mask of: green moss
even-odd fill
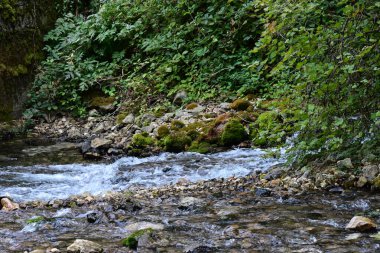
[[[132,138],[131,146],[135,148],[145,148],[149,146],[154,144],[154,140],[148,135],[149,134],[145,132],[143,133],[139,133],[134,135]]]
[[[185,125],[182,121],[178,120],[173,120],[171,123],[171,129],[174,130],[178,130],[184,127],[185,127]]]
[[[245,130],[243,125],[237,120],[236,119],[232,119],[225,125],[221,136],[221,140],[223,145],[226,146],[230,146],[238,144],[243,141],[247,139],[248,136]]]
[[[380,176],[378,176],[373,180],[372,184],[375,189],[380,189]]]
[[[184,107],[188,110],[191,110],[198,107],[198,104],[196,103],[191,103],[185,106],[187,107]]]
[[[157,135],[159,139],[166,137],[168,134],[169,136],[170,131],[168,127],[165,125],[160,125],[162,126],[158,127],[157,131]]]
[[[203,154],[210,152],[211,146],[212,145],[206,142],[203,142],[193,141],[190,147],[189,147],[188,151],[195,152]]]
[[[138,239],[145,234],[149,233],[149,234],[153,232],[153,229],[149,228],[145,229],[138,230],[129,235],[128,237],[122,240],[122,245],[131,249],[136,250],[138,246]]]
[[[230,105],[231,109],[233,109],[239,111],[243,111],[247,109],[251,106],[250,102],[246,100],[242,99],[238,99],[236,100]]]
[[[114,103],[115,102],[115,98],[113,97],[93,97],[91,101],[91,105],[92,107],[96,107],[107,106]]]
[[[45,218],[41,216],[38,216],[34,217],[30,219],[27,220],[26,223],[29,224],[37,223],[45,220]]]
[[[164,146],[166,151],[173,152],[180,152],[185,151],[187,147],[191,144],[192,141],[190,137],[185,134],[187,133],[181,132],[177,132],[169,135],[164,138]]]
[[[124,119],[125,119],[128,114],[124,112],[121,113],[116,116],[116,124],[118,125],[122,124]]]

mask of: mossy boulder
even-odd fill
[[[187,107],[184,107],[188,110],[192,110],[198,107],[198,104],[196,103],[191,103],[185,106]]]
[[[185,125],[182,121],[178,120],[173,120],[171,123],[171,129],[174,130],[178,130],[184,127],[185,127]]]
[[[206,142],[202,142],[194,141],[193,142],[189,148],[188,151],[193,152],[195,152],[203,154],[210,152],[212,145]]]
[[[230,146],[235,145],[240,143],[248,138],[248,135],[244,127],[238,120],[234,119],[232,119],[225,125],[221,136],[221,141],[224,146]]]
[[[116,123],[117,125],[121,125],[122,124],[124,119],[126,118],[128,114],[124,112],[121,113],[116,116]]]
[[[157,132],[157,136],[160,140],[161,139],[165,137],[170,134],[170,130],[169,130],[168,126],[164,125],[162,125],[158,127]]]
[[[131,146],[135,148],[145,148],[154,144],[154,139],[149,136],[148,133],[144,132],[143,133],[139,133],[135,134],[132,138]]]
[[[142,236],[146,234],[151,234],[153,231],[153,229],[149,228],[145,229],[137,230],[124,239],[122,241],[122,245],[131,249],[136,250],[138,246],[138,239]]]
[[[165,137],[163,143],[166,151],[173,152],[181,152],[186,150],[188,146],[190,146],[192,141],[190,137],[184,132],[175,132]]]
[[[251,105],[251,104],[248,100],[242,99],[239,99],[235,100],[232,104],[231,102],[230,108],[238,111],[243,111],[248,109]]]

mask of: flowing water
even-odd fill
[[[110,191],[120,191],[138,187],[152,190],[174,184],[179,181],[193,182],[197,190],[184,190],[151,197],[140,196],[130,196],[137,204],[138,208],[129,208],[127,204],[118,204],[102,201],[89,205],[59,205],[46,208],[29,208],[9,213],[0,212],[0,252],[21,252],[41,248],[56,247],[63,250],[76,239],[86,239],[98,242],[104,246],[106,252],[127,252],[120,242],[128,233],[127,225],[142,221],[158,223],[164,225],[164,230],[157,232],[154,252],[355,252],[380,252],[379,242],[369,234],[353,234],[343,228],[354,214],[372,215],[379,222],[380,206],[380,199],[379,195],[360,192],[346,192],[339,194],[321,192],[282,197],[273,194],[265,197],[259,196],[248,189],[240,186],[223,188],[225,179],[232,177],[243,177],[257,170],[264,171],[283,160],[263,157],[266,151],[254,149],[240,149],[208,155],[189,153],[172,154],[166,153],[146,158],[125,157],[114,161],[94,163],[86,163],[78,153],[76,145],[65,143],[57,144],[38,140],[19,140],[0,144],[0,195],[9,195],[16,201],[48,200],[65,199],[74,194],[88,193],[101,196]],[[182,204],[185,197],[195,198],[194,203]],[[30,219],[38,216],[44,219],[31,223]],[[196,183],[204,180],[212,180],[205,183]],[[94,216],[96,220],[89,220]]]

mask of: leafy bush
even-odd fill
[[[48,45],[44,48],[48,56],[41,66],[30,95],[31,107],[38,113],[67,110],[82,115],[86,110],[87,105],[83,98],[88,91],[97,89],[109,96],[115,96],[121,101],[126,97],[151,103],[168,95],[170,96],[180,90],[185,90],[189,93],[188,100],[213,98],[220,94],[228,95],[230,91],[259,90],[256,76],[252,75],[249,67],[253,59],[249,52],[261,33],[258,10],[252,1],[220,1],[216,0],[186,1],[181,0],[172,2],[149,0],[145,1],[115,0],[104,3],[97,13],[86,17],[69,13],[57,21],[56,26],[45,38]]]
[[[297,151],[296,156],[302,160],[309,153],[326,154],[332,152],[340,152],[354,146],[356,150],[366,143],[374,143],[379,142],[379,118],[380,104],[379,61],[380,63],[379,44],[380,34],[378,29],[379,23],[380,4],[376,1],[366,0],[353,1],[343,0],[330,0],[316,1],[302,0],[298,1],[276,0],[264,1],[267,12],[263,20],[266,28],[263,32],[253,51],[258,58],[254,65],[257,75],[281,96],[287,95],[292,97],[294,103],[301,107],[308,117],[301,125],[301,130],[295,147]]]

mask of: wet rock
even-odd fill
[[[267,197],[271,196],[271,191],[270,189],[262,188],[257,188],[255,191],[255,195],[259,197]]]
[[[81,151],[82,153],[86,153],[90,151],[91,149],[91,142],[87,140],[88,141],[83,142],[81,146]]]
[[[90,223],[99,223],[101,220],[103,216],[104,215],[100,212],[93,211],[95,212],[91,212],[86,215],[87,221]]]
[[[346,229],[359,231],[360,232],[366,232],[375,230],[377,226],[372,220],[366,217],[360,216],[354,216],[346,226]]]
[[[199,199],[200,198],[190,197],[186,197],[181,199],[179,205],[179,209],[183,210],[187,210],[203,203],[203,200]]]
[[[102,253],[103,251],[103,250],[102,246],[94,242],[86,240],[80,239],[76,239],[73,244],[72,244],[67,248],[67,252],[70,253]]]
[[[12,202],[11,199],[10,199],[6,197],[0,197],[0,210],[7,211],[12,211],[18,209],[19,209],[19,204]]]
[[[192,245],[185,248],[184,252],[187,253],[212,253],[217,251],[218,250],[214,247],[202,245]]]
[[[112,143],[112,141],[107,139],[100,138],[96,138],[91,141],[91,148],[95,148],[93,149],[100,148],[108,148]]]
[[[138,222],[130,224],[125,227],[125,229],[131,232],[137,231],[140,230],[149,229],[158,230],[162,230],[164,229],[164,225],[159,223],[154,223],[148,222],[142,221],[144,222]]]
[[[376,165],[366,165],[368,166],[364,166],[362,170],[363,174],[364,177],[369,181],[373,181],[379,174],[380,170],[378,166]]]
[[[351,158],[345,158],[347,159],[339,160],[337,163],[338,168],[341,169],[353,169],[354,167],[352,163]]]
[[[354,234],[350,234],[344,238],[346,239],[344,240],[350,241],[360,239],[358,238],[362,237],[362,234],[360,233],[352,233]]]
[[[238,216],[241,210],[239,207],[233,206],[229,206],[221,209],[217,212],[217,215],[221,217],[223,219],[232,219],[236,218],[237,214]]]

